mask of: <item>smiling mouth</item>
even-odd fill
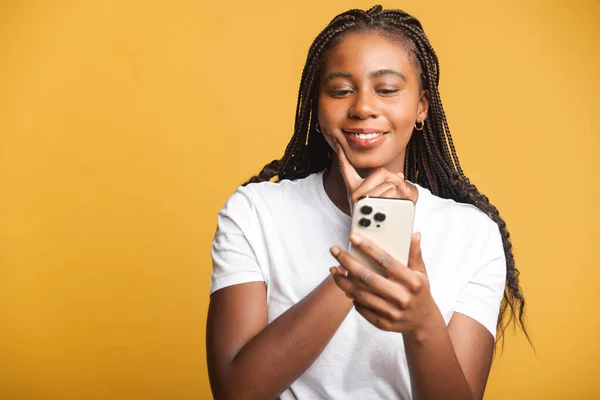
[[[359,132],[358,128],[357,131],[351,131],[341,130],[346,136],[351,147],[358,149],[365,150],[372,149],[382,144],[385,140],[385,135],[389,132],[378,132],[374,130],[370,130],[362,129]]]
[[[342,131],[344,133],[358,139],[363,140],[367,140],[376,138],[385,134],[386,134],[386,132],[368,133],[358,133],[346,131]]]

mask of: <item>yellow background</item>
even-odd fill
[[[205,361],[204,336],[210,269],[209,250],[218,210],[237,185],[282,153],[291,135],[299,78],[310,42],[334,15],[351,7],[368,8],[373,3],[343,0],[267,1],[1,1],[0,6],[0,399],[189,399],[210,397]],[[508,334],[504,352],[495,359],[486,399],[600,399],[599,360],[599,324],[598,201],[600,136],[596,117],[600,108],[600,4],[597,0],[504,2],[404,0],[383,4],[402,8],[420,18],[441,60],[441,93],[465,173],[496,203],[508,223],[529,308],[529,328],[537,351],[534,355],[521,334]]]

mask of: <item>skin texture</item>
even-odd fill
[[[392,192],[385,193],[382,189],[393,191],[397,186],[408,186],[407,197],[416,202],[416,188],[404,181],[403,170],[406,146],[411,136],[415,122],[426,120],[428,106],[427,93],[419,88],[419,69],[411,62],[408,54],[400,44],[389,40],[376,33],[351,34],[329,52],[323,73],[319,94],[319,123],[326,141],[337,151],[336,141],[340,145],[352,166],[357,170],[359,175],[367,178],[367,184],[356,191],[349,191],[339,168],[332,168],[325,176],[325,188],[329,196],[342,211],[351,214],[351,205],[360,197],[371,191],[371,196],[396,197]],[[386,133],[384,143],[374,149],[364,150],[353,147],[344,131],[358,129],[372,129]],[[389,182],[380,189],[374,191],[376,182]],[[350,200],[346,197],[354,195]]]
[[[492,335],[481,325],[469,317],[455,312],[447,328],[431,295],[426,269],[421,256],[420,235],[415,233],[412,240],[409,264],[402,265],[366,239],[352,236],[352,242],[388,270],[389,278],[383,278],[364,267],[338,246],[330,250],[341,265],[330,270],[332,274],[306,297],[267,326],[266,285],[258,282],[236,285],[219,290],[211,296],[207,328],[207,354],[211,385],[215,399],[274,399],[295,381],[318,357],[353,306],[368,321],[380,329],[403,333],[414,399],[469,399],[482,397],[490,368],[494,343]],[[402,175],[406,145],[412,135],[415,122],[425,120],[428,106],[427,93],[419,89],[419,73],[401,44],[374,33],[351,34],[329,52],[323,71],[319,95],[318,120],[326,140],[336,151],[335,161],[325,176],[325,190],[334,203],[343,211],[350,215],[352,204],[362,195],[404,198],[417,202],[417,191]],[[366,150],[353,147],[344,131],[365,128],[385,132],[385,140],[380,146]]]
[[[329,52],[325,66],[319,95],[318,120],[327,141],[335,150],[334,138],[338,141],[345,152],[350,162],[361,176],[369,175],[373,169],[382,167],[391,172],[403,172],[405,150],[412,133],[415,122],[426,120],[428,103],[426,93],[419,89],[419,71],[413,64],[403,47],[375,33],[351,34]],[[384,144],[369,150],[361,150],[353,148],[343,130],[351,130],[355,128],[368,128],[387,133]]]

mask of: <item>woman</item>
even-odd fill
[[[208,367],[214,398],[351,399],[435,398],[482,399],[492,359],[497,328],[502,332],[502,315],[515,316],[522,325],[524,305],[505,224],[492,204],[471,184],[460,167],[438,92],[439,68],[437,58],[418,21],[406,13],[377,6],[367,11],[351,10],[339,15],[319,34],[311,46],[301,80],[294,133],[282,159],[273,161],[234,193],[220,212],[212,252],[214,265],[207,330]],[[359,264],[345,250],[350,232],[352,204],[363,195],[409,199],[417,205],[408,266],[402,265],[366,239],[355,235],[349,239],[389,272],[385,279]]]

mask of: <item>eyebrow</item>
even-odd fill
[[[333,72],[326,76],[326,77],[323,82],[324,83],[332,79],[340,77],[347,78],[351,78],[354,76],[350,73],[344,72]]]
[[[384,75],[393,75],[399,77],[406,82],[407,80],[406,76],[400,72],[390,69],[381,69],[369,73],[367,78],[373,78]],[[327,75],[323,82],[324,83],[332,79],[339,77],[347,78],[351,78],[354,76],[350,73],[346,72],[334,72],[328,75]]]
[[[384,75],[394,75],[399,77],[406,82],[407,80],[406,76],[400,72],[390,69],[383,69],[375,71],[369,73],[368,78],[372,78]]]

